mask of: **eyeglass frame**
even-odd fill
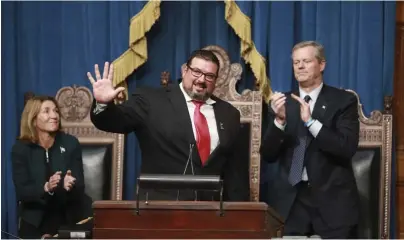
[[[206,73],[203,72],[198,69],[193,68],[187,64],[186,63],[187,69],[188,67],[191,71],[191,74],[195,77],[199,78],[200,77],[203,75],[204,76],[204,80],[211,83],[211,82],[215,81],[218,77],[216,74]],[[206,78],[206,77],[210,76],[214,77],[214,79],[210,80]],[[199,72],[199,76],[195,74],[198,74]]]

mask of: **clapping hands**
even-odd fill
[[[279,124],[284,125],[286,121],[286,111],[285,106],[286,98],[285,94],[279,92],[275,92],[271,97],[270,101],[271,107],[275,114],[276,120]]]
[[[74,185],[76,180],[71,174],[71,172],[72,171],[68,170],[64,178],[64,184],[63,186],[66,191],[70,191]]]
[[[58,171],[50,177],[48,182],[45,183],[44,188],[45,192],[49,192],[52,193],[57,187],[61,179],[61,176],[62,172],[60,171]],[[63,187],[66,191],[70,191],[73,187],[75,183],[76,180],[77,179],[72,176],[71,170],[68,170],[63,180]]]
[[[54,192],[52,191],[56,188],[60,181],[62,172],[60,171],[58,171],[50,177],[48,182],[46,182],[44,188],[45,192]]]

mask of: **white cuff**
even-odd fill
[[[277,119],[274,119],[274,123],[276,127],[277,127],[281,130],[284,131],[286,124],[284,125],[282,125],[275,120]]]
[[[309,128],[308,128],[310,132],[313,136],[315,139],[321,129],[323,125],[322,124],[322,123],[317,120],[315,120],[314,123],[311,124]]]
[[[49,195],[53,196],[54,194],[54,192],[49,191],[48,186],[48,182],[46,182],[45,186],[45,190]]]
[[[96,106],[94,110],[93,111],[94,114],[98,114],[105,110],[107,108],[107,104],[100,103],[96,103]]]

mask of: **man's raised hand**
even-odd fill
[[[300,112],[301,120],[306,123],[308,121],[311,119],[310,105],[309,104],[305,102],[305,100],[299,97],[294,94],[291,94],[291,97],[300,103]]]
[[[93,78],[90,72],[86,73],[93,87],[93,93],[95,100],[96,98],[97,103],[108,103],[114,100],[116,97],[120,92],[125,90],[125,88],[123,87],[119,87],[116,89],[114,89],[112,80],[113,78],[113,64],[109,64],[107,61],[104,66],[104,69],[102,79],[101,77],[98,65],[96,63],[94,68],[96,79],[96,80]]]

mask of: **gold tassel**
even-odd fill
[[[127,88],[126,79],[135,70],[146,62],[148,57],[147,52],[147,39],[145,35],[147,33],[160,17],[160,8],[161,0],[149,0],[149,2],[144,6],[142,10],[131,19],[130,27],[129,40],[129,49],[126,51],[113,62],[114,66],[114,70],[113,83],[115,87],[121,86],[125,86],[125,99],[128,99],[128,92]]]

